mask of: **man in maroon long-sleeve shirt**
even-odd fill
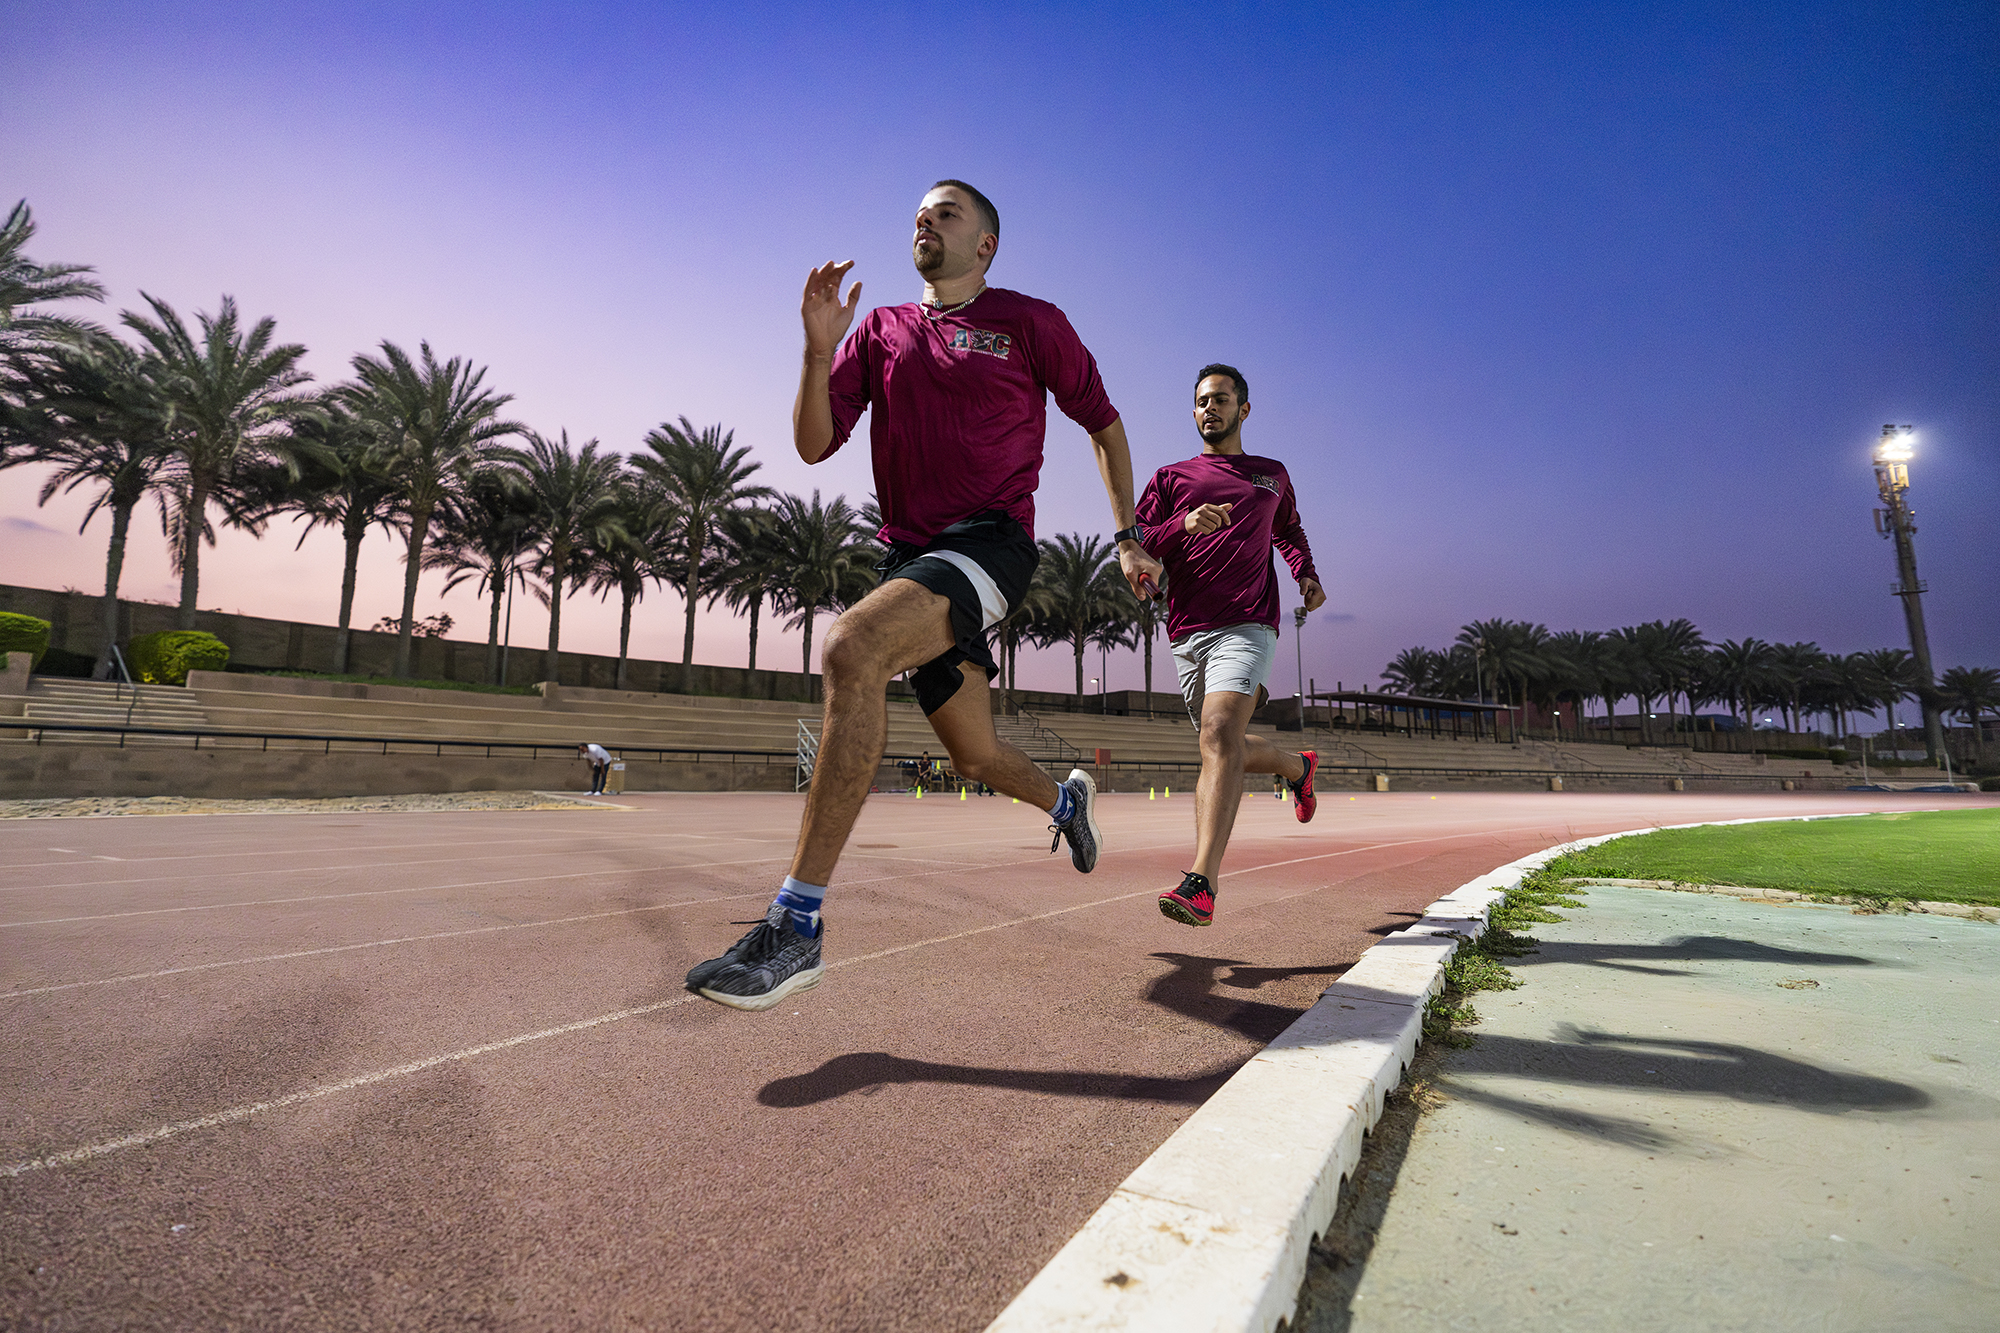
[[[816,464],[844,445],[864,409],[871,409],[872,458],[887,550],[882,583],[836,621],[823,644],[824,725],[795,855],[767,918],[720,957],[698,964],[686,977],[688,990],[739,1009],[762,1010],[821,980],[821,900],[885,751],[887,683],[912,668],[917,697],[959,774],[1049,811],[1058,846],[1066,838],[1075,868],[1089,873],[1103,841],[1094,817],[1094,783],[1079,769],[1060,784],[994,731],[987,685],[997,670],[985,632],[1020,606],[1038,560],[1032,528],[1049,397],[1090,436],[1118,532],[1120,567],[1134,588],[1161,569],[1136,541],[1128,443],[1092,357],[1057,306],[984,283],[998,244],[998,213],[984,195],[962,181],[933,186],[917,210],[912,259],[925,284],[922,302],[871,310],[842,344],[858,310],[859,282],[841,300],[840,287],[853,262],[827,263],[811,272],[803,294],[804,360],[794,419],[796,448],[803,461]]]
[[[1247,731],[1257,696],[1269,675],[1278,626],[1279,592],[1271,554],[1273,546],[1286,557],[1309,612],[1325,603],[1288,475],[1280,462],[1244,453],[1240,428],[1250,409],[1246,381],[1234,367],[1212,363],[1197,374],[1194,420],[1205,446],[1199,456],[1158,470],[1137,505],[1142,544],[1167,567],[1168,635],[1187,706],[1200,732],[1203,763],[1196,794],[1197,843],[1194,864],[1178,888],[1160,896],[1161,913],[1189,925],[1206,926],[1212,921],[1219,870],[1240,802],[1244,772],[1277,774],[1291,785],[1299,821],[1309,821],[1317,805],[1311,779],[1318,762],[1315,752],[1290,753]]]

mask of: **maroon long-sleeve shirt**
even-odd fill
[[[1140,542],[1167,569],[1168,639],[1204,630],[1251,622],[1277,628],[1281,606],[1271,547],[1283,553],[1295,579],[1318,578],[1284,465],[1256,455],[1205,454],[1158,469],[1139,500],[1135,514],[1144,531]],[[1186,532],[1183,517],[1198,505],[1232,503],[1230,524],[1210,534]]]
[[[869,431],[884,538],[925,546],[943,528],[986,510],[1007,512],[1033,534],[1034,502],[1045,441],[1048,394],[1083,431],[1093,434],[1118,420],[1093,359],[1061,310],[1052,304],[1005,289],[988,288],[961,311],[935,318],[917,303],[875,308],[863,317],[832,361],[829,388],[835,438],[825,458],[845,444],[864,409],[873,408]]]

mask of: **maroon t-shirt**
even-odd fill
[[[1171,641],[1198,631],[1251,622],[1277,628],[1280,608],[1278,587],[1270,550],[1274,545],[1283,553],[1296,579],[1318,578],[1284,465],[1262,456],[1205,454],[1158,469],[1138,502],[1136,516],[1144,531],[1140,542],[1167,570],[1168,636]],[[1230,524],[1213,533],[1193,535],[1184,529],[1184,516],[1198,505],[1232,503]]]
[[[1104,390],[1095,361],[1058,306],[1008,290],[989,287],[964,309],[934,319],[917,303],[877,308],[866,314],[836,354],[830,372],[830,404],[835,430],[828,457],[845,443],[863,410],[872,406],[871,445],[883,537],[923,546],[946,527],[983,511],[1004,511],[1033,533],[1034,504],[1046,430],[1046,395],[1052,393],[1062,412],[1089,434],[1107,428],[1119,418]]]

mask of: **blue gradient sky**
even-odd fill
[[[1322,7],[157,5],[16,3],[0,51],[0,193],[35,205],[38,259],[95,263],[120,309],[150,290],[192,313],[228,293],[311,349],[310,368],[329,381],[383,337],[475,359],[530,425],[630,450],[662,418],[727,423],[783,488],[869,493],[865,449],[808,469],[789,450],[800,280],[814,261],[854,257],[867,304],[913,299],[907,219],[929,180],[963,175],[995,198],[1005,225],[993,281],[1059,302],[1098,356],[1142,473],[1199,448],[1186,413],[1194,367],[1221,358],[1246,369],[1256,409],[1245,442],[1291,466],[1331,602],[1305,631],[1306,671],[1322,682],[1370,680],[1400,647],[1444,644],[1466,619],[1499,615],[1585,629],[1687,615],[1713,638],[1813,639],[1834,652],[1903,643],[1890,548],[1872,532],[1869,448],[1884,421],[1916,423],[1919,550],[1938,665],[2000,665],[2000,170],[2000,10],[1980,4],[1578,6],[1377,4]],[[204,564],[203,605],[330,622],[338,600],[338,545],[229,535]],[[0,545],[8,581],[101,588],[103,532],[74,536],[81,504],[34,507],[35,469],[0,473]],[[1043,533],[1109,526],[1081,432],[1055,417],[1040,504]],[[641,605],[634,652],[678,657],[679,605],[661,591]],[[396,545],[369,550],[357,620],[396,611]],[[577,600],[565,615],[565,647],[614,651],[616,611]],[[134,544],[132,594],[175,595],[151,528]],[[698,657],[740,663],[742,627],[704,615]],[[419,613],[447,608],[476,634],[480,608],[427,582]],[[1068,656],[1058,649],[1024,670],[1024,684],[1063,688]],[[797,636],[770,637],[763,664],[795,665]],[[516,643],[545,636],[540,612],[516,605]],[[1137,685],[1137,665],[1112,661],[1113,688]]]

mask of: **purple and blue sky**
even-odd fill
[[[1256,410],[1245,443],[1290,465],[1331,602],[1305,631],[1306,674],[1355,685],[1408,645],[1443,646],[1467,619],[1501,616],[1590,629],[1686,615],[1712,638],[1810,639],[1836,652],[1905,643],[1890,547],[1872,532],[1870,450],[1883,422],[1915,423],[1919,559],[1938,666],[2000,663],[2000,11],[1988,4],[1098,6],[61,4],[14,0],[0,47],[0,194],[35,207],[34,258],[92,263],[111,292],[102,320],[152,292],[192,315],[232,293],[250,316],[272,315],[324,382],[384,338],[474,360],[528,425],[629,451],[660,420],[726,423],[784,489],[869,494],[865,449],[808,469],[789,449],[800,282],[816,261],[855,258],[866,305],[914,299],[908,218],[930,180],[959,175],[994,197],[1004,225],[992,281],[1060,303],[1098,357],[1144,475],[1199,448],[1187,412],[1193,369],[1216,358],[1246,370]],[[260,543],[230,532],[204,561],[203,606],[330,623],[338,606],[338,543],[279,530]],[[79,537],[80,499],[36,508],[39,469],[0,472],[0,580],[101,590],[103,520]],[[1109,527],[1082,433],[1053,415],[1040,503],[1042,533]],[[358,623],[398,610],[400,546],[385,537],[365,547]],[[634,654],[678,658],[680,605],[659,589],[638,610]],[[172,601],[177,591],[150,518],[127,564],[127,594]],[[564,613],[565,648],[615,652],[616,608],[577,598]],[[743,626],[704,612],[697,658],[741,663]],[[482,608],[426,577],[418,613],[447,610],[477,638]],[[1068,653],[1023,659],[1023,684],[1066,689]],[[515,643],[540,644],[545,615],[529,600],[515,604]],[[771,633],[761,664],[796,666],[798,636]],[[1138,685],[1137,655],[1111,660],[1111,688]]]

